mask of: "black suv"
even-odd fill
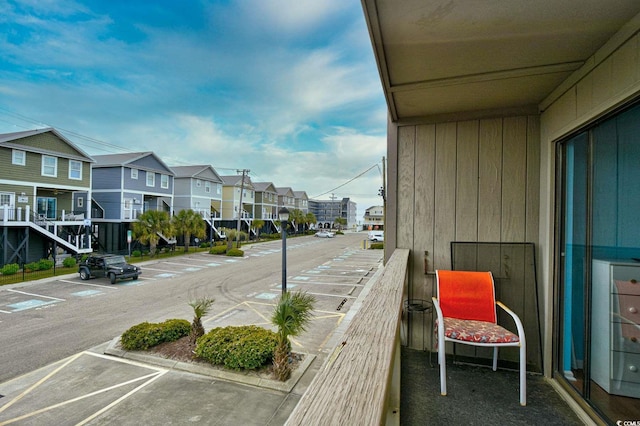
[[[140,268],[136,266],[128,264],[123,255],[99,254],[91,255],[84,261],[80,263],[78,271],[81,279],[86,280],[96,277],[106,277],[110,279],[111,284],[115,284],[116,280],[130,278],[136,280],[142,272]]]

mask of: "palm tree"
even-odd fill
[[[313,213],[309,212],[306,215],[306,223],[310,225],[314,225],[317,223],[317,219],[315,215]]]
[[[191,325],[191,330],[189,335],[189,339],[192,344],[195,344],[198,338],[204,335],[204,328],[202,324],[201,318],[207,314],[212,304],[214,303],[215,299],[207,297],[203,297],[190,302],[189,301],[189,305],[193,308],[194,312],[194,318]]]
[[[238,233],[236,229],[234,229],[230,228],[225,230],[225,233],[227,241],[227,249],[229,250],[234,247],[233,246],[233,241],[235,240],[238,235]],[[235,247],[240,248],[239,246],[239,242],[238,240]]]
[[[259,233],[261,228],[265,225],[265,221],[261,219],[254,219],[252,223],[253,227],[256,231],[256,239],[259,239]]]
[[[293,209],[290,213],[289,218],[289,222],[293,224],[296,233],[297,233],[299,224],[303,224],[305,217],[301,210],[297,209]]]
[[[335,218],[334,222],[339,225],[338,229],[341,230],[343,225],[345,226],[347,225],[347,221],[346,219],[341,217],[336,217],[338,218]]]
[[[176,233],[182,234],[184,238],[184,251],[188,252],[191,236],[194,236],[198,238],[204,238],[206,235],[206,228],[204,220],[198,213],[191,209],[179,211],[172,219],[172,224]]]
[[[172,234],[172,228],[168,213],[164,211],[152,210],[148,210],[138,216],[137,221],[132,223],[132,230],[138,241],[139,241],[143,244],[149,244],[151,256],[155,256],[156,248],[161,234],[164,235],[168,235]]]
[[[274,352],[274,374],[278,380],[285,381],[289,378],[291,371],[289,363],[289,357],[291,348],[289,340],[289,336],[296,336],[305,331],[307,326],[311,319],[311,311],[316,300],[314,296],[304,293],[294,292],[296,293],[285,292],[280,298],[275,308],[271,318],[271,323],[277,327],[278,343]]]

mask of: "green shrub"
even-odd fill
[[[218,245],[213,247],[209,250],[209,254],[225,254],[227,249],[226,245]]]
[[[40,268],[40,266],[38,262],[31,262],[26,264],[25,263],[24,268],[25,272],[31,272],[38,271]]]
[[[38,269],[41,270],[49,270],[53,268],[54,266],[54,261],[52,260],[44,259],[40,259],[42,260],[38,261]]]
[[[121,335],[121,344],[124,349],[129,350],[145,350],[164,342],[174,341],[188,335],[191,329],[191,325],[189,321],[181,319],[170,319],[160,323],[154,323],[144,322],[130,328]]]
[[[240,249],[235,248],[231,248],[233,249],[228,250],[226,254],[228,256],[241,257],[244,255],[244,251]]]
[[[221,365],[233,369],[257,369],[271,362],[278,341],[276,333],[258,326],[251,325],[247,326],[232,326],[216,328],[198,339],[195,351],[196,356],[214,364]]]
[[[2,267],[2,269],[0,269],[0,273],[3,275],[13,275],[17,273],[20,269],[20,267],[17,263],[13,263],[11,264],[7,264]]]
[[[63,266],[67,268],[71,268],[75,266],[76,266],[76,259],[73,257],[68,257],[63,260]]]
[[[202,248],[207,248],[211,246],[210,242],[203,242],[201,243],[200,243],[199,247]]]
[[[384,243],[380,242],[375,242],[377,243],[371,243],[370,245],[370,249],[383,249],[384,247]]]
[[[133,252],[132,250],[131,256],[134,257],[140,257],[142,256],[142,252],[139,250],[134,250]]]

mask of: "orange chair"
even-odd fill
[[[447,395],[446,384],[445,342],[449,342],[494,348],[493,361],[493,370],[497,370],[498,347],[516,346],[520,348],[520,402],[521,406],[526,406],[526,343],[523,325],[518,316],[503,304],[495,300],[495,290],[492,272],[453,271],[437,270],[437,298],[433,297],[433,301],[437,314],[436,332],[437,336],[438,360],[440,367],[441,395]],[[515,322],[517,330],[517,335],[498,325],[497,321],[496,304],[512,317]]]

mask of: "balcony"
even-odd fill
[[[401,346],[403,300],[406,296],[409,249],[396,249],[386,266],[363,292],[353,308],[355,312],[334,351],[330,354],[289,418],[287,425],[343,424],[358,425],[388,424],[393,425],[456,424],[534,424],[542,422],[549,425],[581,425],[589,420],[577,416],[548,380],[541,375],[527,375],[528,405],[521,408],[518,397],[518,372],[500,369],[494,373],[490,368],[452,362],[452,357],[448,357],[448,396],[440,396],[439,372],[435,354]]]

